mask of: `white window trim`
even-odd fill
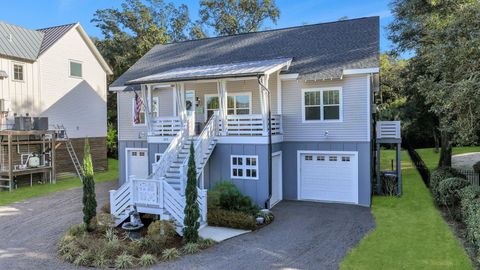
[[[249,96],[249,115],[252,114],[252,102],[253,104],[252,96],[252,92],[240,92],[228,93],[227,91],[227,99],[228,97],[241,96],[245,96],[245,95]],[[204,97],[204,116],[206,120],[208,116],[207,111],[207,98],[212,97],[218,97],[218,94],[205,94]],[[228,113],[228,108],[226,108],[226,109]]]
[[[25,63],[20,62],[12,61],[12,81],[17,82],[25,82],[26,74],[25,69],[26,71],[26,67]],[[22,80],[19,80],[15,79],[15,65],[20,66],[22,66]]]
[[[231,155],[230,162],[230,175],[231,179],[237,179],[254,180],[258,180],[259,178],[259,160],[258,155]],[[246,176],[246,169],[255,169],[256,171],[256,177],[250,177]],[[256,160],[256,165],[246,165],[246,158],[255,158]],[[233,169],[235,168],[243,170],[242,175],[244,176],[233,176]],[[242,158],[242,165],[233,165],[233,158]]]
[[[302,119],[302,123],[328,123],[343,122],[343,91],[342,87],[324,87],[320,88],[314,88],[302,89],[301,94],[302,95],[301,100]],[[338,90],[339,92],[339,119],[335,120],[323,120],[324,114],[323,110],[324,106],[323,101],[323,92],[326,91],[331,91],[334,90]],[[305,112],[305,93],[309,93],[307,92],[320,92],[320,115],[321,119],[319,120],[306,120],[305,117],[306,117]]]
[[[69,73],[69,77],[71,78],[82,79],[83,77],[84,70],[83,67],[83,62],[77,60],[69,59],[68,63]],[[72,61],[74,63],[80,64],[81,66],[81,76],[75,76],[71,74],[71,65]]]
[[[134,127],[141,127],[146,126],[146,114],[145,117],[145,123],[136,124],[134,121],[135,109],[135,97],[132,97],[131,108],[131,122]],[[145,114],[145,109],[143,109],[144,111]]]

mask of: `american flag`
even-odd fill
[[[140,124],[141,122],[140,116],[141,110],[141,106],[143,105],[143,101],[141,99],[138,95],[139,94],[135,93],[135,98],[134,115],[134,123],[136,124]]]

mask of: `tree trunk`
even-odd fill
[[[433,132],[434,144],[435,148],[434,146],[434,151],[435,153],[439,153],[439,146],[440,148],[439,144],[440,144],[436,128],[433,128]]]
[[[441,146],[440,157],[438,167],[441,168],[447,167],[451,167],[452,163],[452,147],[450,139],[450,136],[445,131],[441,131]]]

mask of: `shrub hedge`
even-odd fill
[[[252,230],[256,229],[256,222],[254,216],[243,212],[235,211],[220,209],[209,209],[207,214],[207,218],[209,225],[215,226],[235,228],[239,229]]]
[[[430,188],[434,199],[437,203],[438,204],[442,204],[442,200],[443,200],[440,193],[439,192],[439,184],[444,180],[451,178],[461,178],[466,179],[465,175],[464,175],[460,173],[456,170],[452,168],[440,168],[436,170],[431,174],[430,183]]]
[[[440,204],[447,207],[454,207],[459,205],[460,200],[459,191],[471,184],[463,178],[453,177],[444,180],[439,183],[437,189],[439,194]]]

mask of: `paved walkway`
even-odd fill
[[[459,169],[469,170],[473,170],[473,165],[479,161],[480,161],[480,152],[471,152],[473,153],[468,153],[460,154],[452,156],[452,167]]]
[[[281,202],[273,209],[276,219],[272,224],[258,231],[232,238],[198,254],[186,256],[176,261],[158,264],[153,269],[263,269],[337,269],[340,262],[350,248],[355,246],[375,225],[369,208],[348,205],[313,203],[315,202]],[[77,189],[59,192],[49,196],[34,199],[0,208],[0,270],[13,269],[17,270],[30,269],[77,269],[73,265],[60,262],[56,257],[56,242],[66,231],[70,225],[81,222],[81,189]],[[99,194],[99,206],[105,202],[108,196],[108,190],[115,188],[116,182],[97,184],[97,194]]]
[[[70,225],[82,222],[82,191],[79,187],[71,190],[55,193],[49,196],[36,198],[6,206],[0,208],[0,269],[3,270],[43,269],[47,270],[68,269],[74,269],[73,265],[60,262],[56,257],[56,244],[60,238],[64,235]],[[98,202],[99,207],[108,200],[108,190],[116,188],[117,181],[102,183],[96,186]]]

